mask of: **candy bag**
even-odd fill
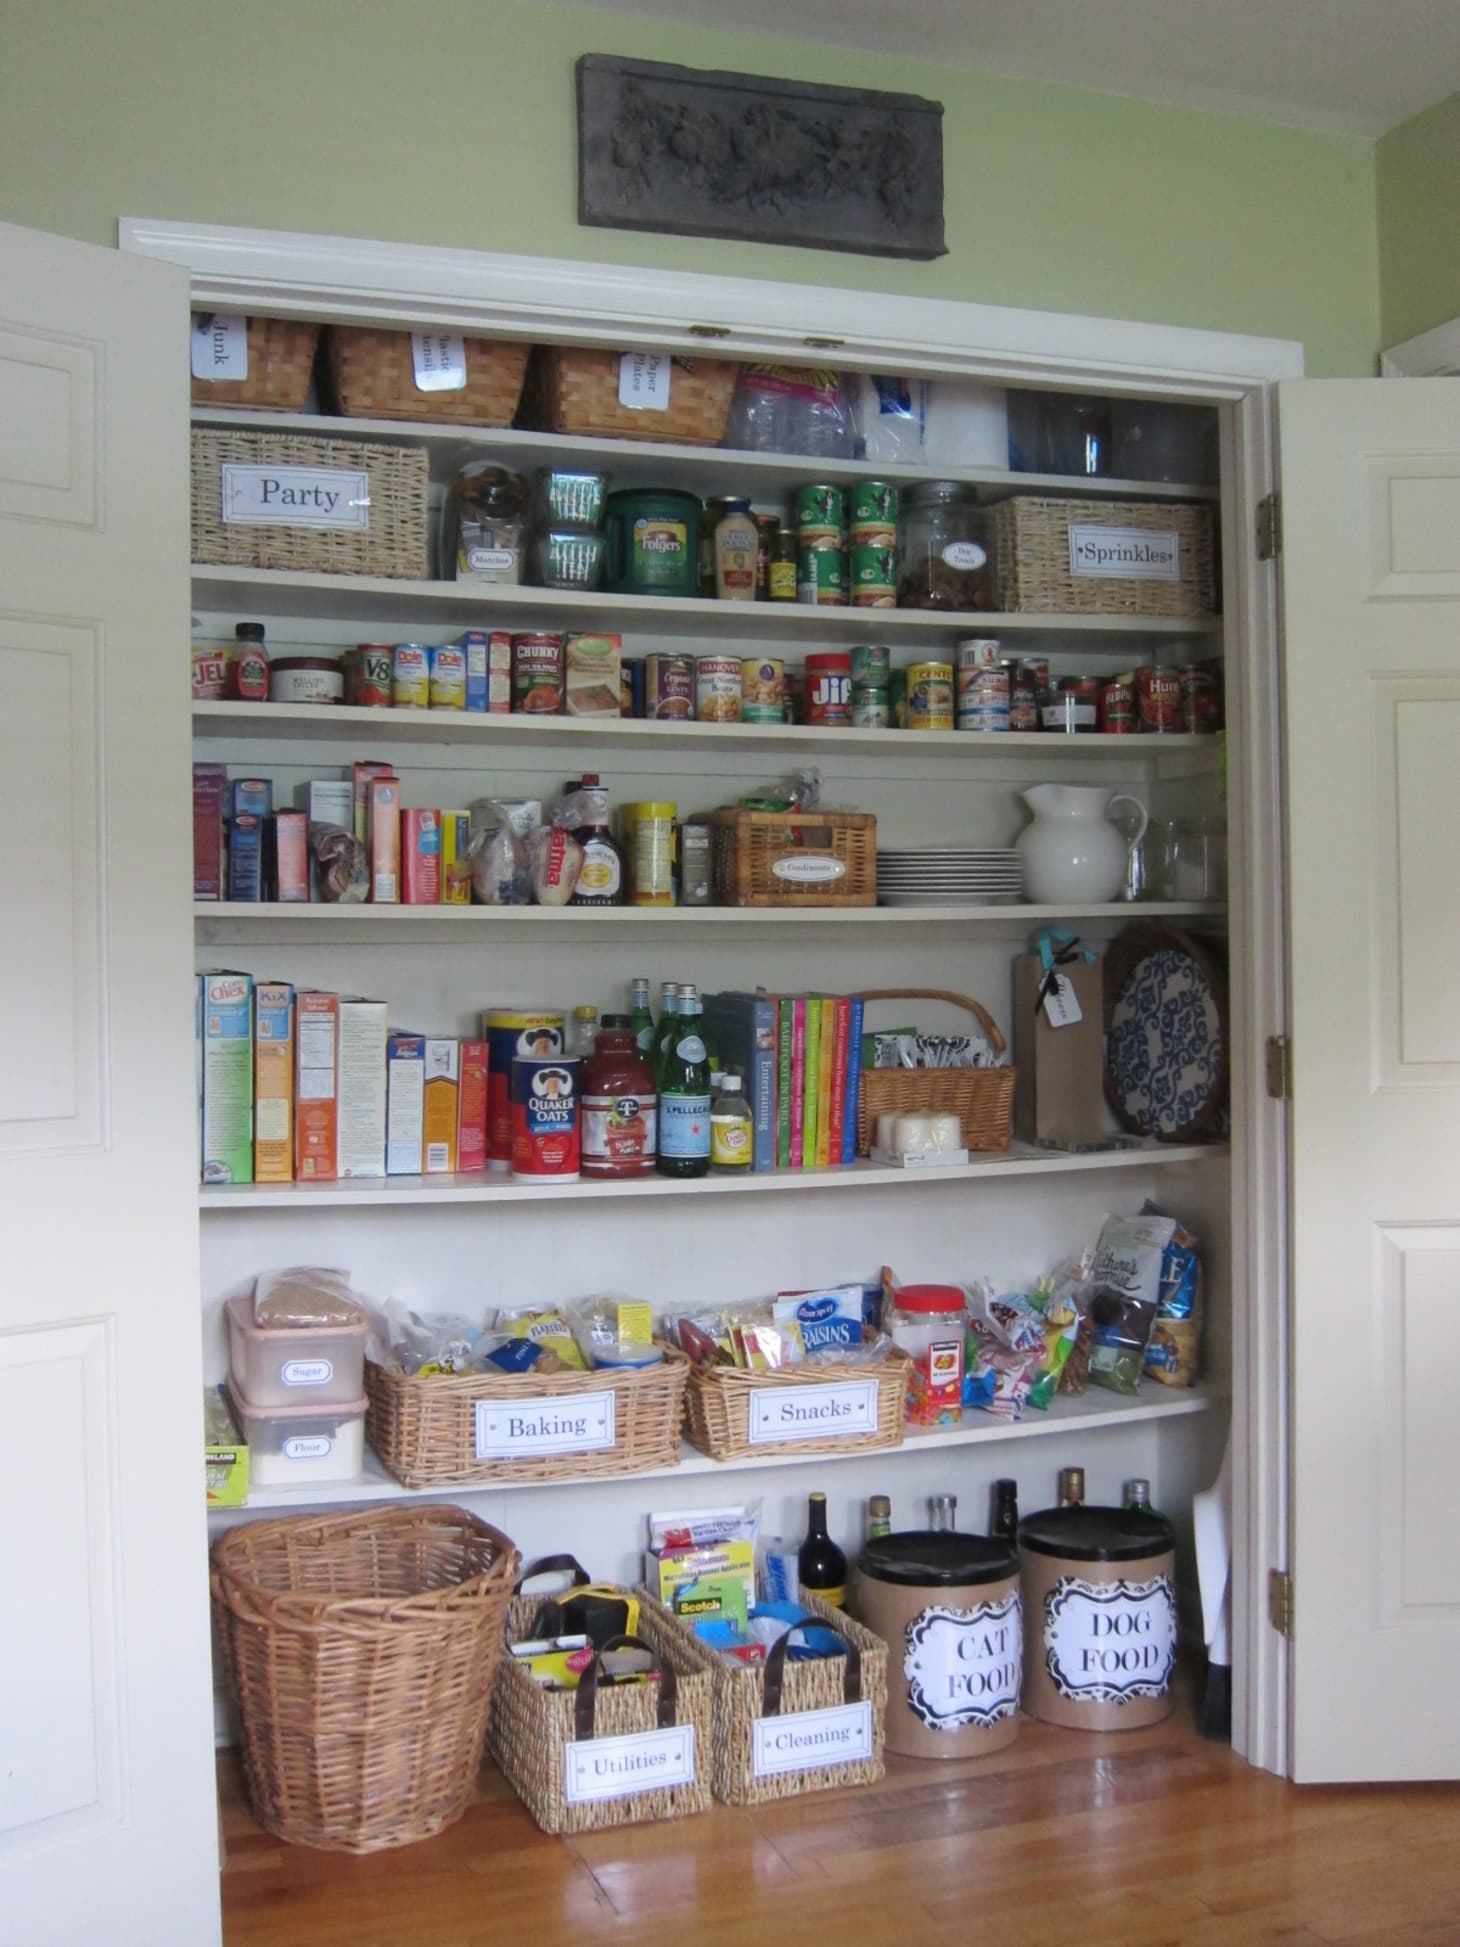
[[[1178,1225],[1163,1252],[1156,1319],[1145,1355],[1144,1373],[1164,1385],[1191,1387],[1198,1375],[1203,1306],[1202,1271],[1195,1237]]]

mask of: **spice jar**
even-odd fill
[[[971,488],[952,481],[921,482],[907,490],[900,529],[898,605],[911,608],[968,611],[993,608],[991,541],[986,517]]]
[[[582,1074],[581,1173],[589,1177],[641,1177],[655,1174],[657,1105],[654,1079],[626,1016],[607,1015]]]
[[[963,1360],[966,1311],[963,1290],[957,1285],[911,1284],[896,1290],[889,1328],[894,1344],[912,1357],[907,1406],[907,1423],[917,1425],[957,1424],[961,1417]]]

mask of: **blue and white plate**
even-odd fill
[[[1108,1025],[1106,1043],[1106,1093],[1123,1126],[1170,1142],[1210,1132],[1222,1113],[1226,1100],[1228,1052],[1226,991],[1220,962],[1202,943],[1174,929],[1147,924],[1113,944],[1107,965]]]

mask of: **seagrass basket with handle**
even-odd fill
[[[1012,1066],[936,1069],[881,1069],[861,1067],[857,1111],[857,1154],[869,1155],[880,1114],[928,1112],[958,1114],[965,1147],[972,1151],[1004,1151],[1010,1143],[1016,1071]],[[996,1056],[1006,1053],[1006,1040],[991,1015],[977,999],[949,990],[901,988],[863,991],[863,1003],[894,1000],[941,1001],[971,1013]]]

